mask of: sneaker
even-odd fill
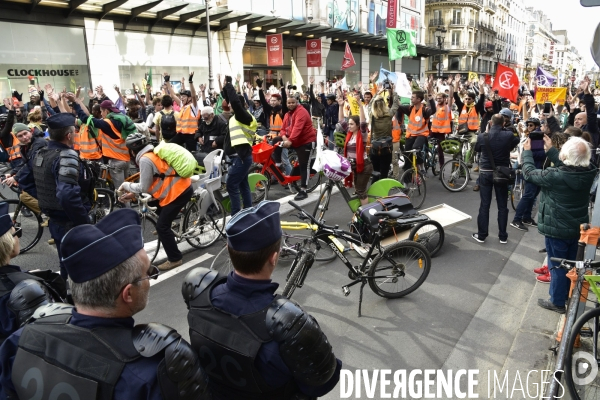
[[[565,314],[566,310],[565,306],[557,306],[553,304],[550,300],[538,299],[538,305],[543,308],[553,311],[554,311],[560,314]]]
[[[476,184],[473,188],[473,191],[479,191],[480,189],[480,185]]]
[[[25,217],[29,218],[33,216],[33,214],[28,208],[24,207],[22,209],[22,215]]]
[[[55,244],[55,240],[52,238],[48,240],[48,244],[50,245],[54,245]]]
[[[520,221],[514,221],[510,223],[510,227],[511,226],[516,229],[527,232],[528,230],[528,228]]]
[[[167,260],[167,261],[157,266],[160,271],[167,271],[182,265],[183,263],[183,261],[181,260],[173,262]]]
[[[478,234],[474,233],[473,235],[472,233],[472,238],[478,242],[480,243],[484,243],[485,239],[480,239]]]
[[[49,221],[50,220],[46,219],[40,224],[42,228],[43,227],[48,227],[49,223]]]
[[[479,166],[475,166],[472,171],[475,172],[479,172]]]
[[[549,284],[551,282],[551,278],[550,273],[548,273],[546,274],[537,276],[536,279],[538,282],[543,283]]]
[[[507,244],[507,239],[500,239],[500,243],[503,244]]]
[[[547,265],[543,265],[542,267],[534,269],[533,272],[538,275],[545,275],[549,273],[549,270]]]
[[[294,198],[295,201],[299,201],[308,198],[308,195],[306,191],[304,190],[300,190]]]
[[[529,226],[536,227],[539,225],[532,219],[533,220],[523,220],[522,223]]]

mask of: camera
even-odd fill
[[[386,90],[391,89],[390,81],[387,79],[386,78],[383,82],[383,88]]]

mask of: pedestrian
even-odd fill
[[[38,395],[42,398],[65,397],[84,399],[104,398],[117,400],[204,399],[207,389],[196,354],[176,330],[165,325],[153,323],[134,326],[133,316],[146,307],[150,288],[149,280],[158,278],[159,271],[152,266],[144,249],[139,216],[134,210],[119,210],[102,219],[97,225],[78,226],[63,239],[64,263],[67,269],[75,307],[65,304],[48,306],[31,322],[10,336],[0,348],[0,398],[13,398],[28,399]],[[28,381],[31,371],[36,371],[37,385],[21,385],[12,383]]]
[[[100,142],[100,135],[104,134],[100,129],[95,127],[92,121],[92,118],[101,118],[101,109],[99,104],[94,104],[92,107],[92,112],[85,122],[78,120],[79,127],[79,131],[76,137],[76,142],[79,147],[80,158],[92,161],[102,161],[102,148]],[[87,109],[84,109],[85,105],[81,104],[81,106],[87,114]]]
[[[522,169],[525,180],[539,186],[542,194],[538,211],[538,232],[545,236],[545,242],[548,259],[550,290],[549,288],[550,299],[538,299],[538,306],[564,314],[571,281],[566,277],[567,271],[558,267],[559,263],[552,261],[552,258],[575,260],[577,252],[581,224],[589,222],[589,194],[597,169],[590,163],[591,151],[586,141],[580,138],[572,137],[565,142],[560,151],[553,147],[551,139],[545,134],[544,139],[546,154],[554,166],[541,170],[536,168],[531,147],[531,140],[525,141],[523,156],[524,161]]]
[[[160,97],[161,101],[161,110],[155,113],[154,122],[155,134],[157,141],[165,140],[165,141],[169,142],[177,135],[177,124],[173,107],[173,98],[169,95],[164,95]]]
[[[275,294],[279,284],[272,282],[271,277],[279,258],[281,235],[279,202],[263,201],[256,207],[244,209],[229,221],[226,227],[228,250],[234,270],[226,275],[202,267],[192,270],[184,280],[182,293],[189,310],[188,318],[192,345],[197,354],[211,354],[218,358],[201,357],[201,364],[209,378],[209,386],[214,400],[231,399],[290,399],[317,398],[330,392],[338,382],[342,362],[336,358],[328,341],[315,319],[296,303]],[[227,365],[235,374],[223,374]],[[223,367],[208,368],[213,363]]]
[[[13,125],[16,123],[21,123],[21,126],[26,126],[26,124],[19,122],[16,115],[18,108],[14,107],[12,103],[7,99],[4,99],[4,105],[9,111],[6,117],[6,121],[0,133],[0,143],[6,150],[9,157],[8,161],[11,168],[10,172],[8,172],[6,177],[17,175],[16,174],[24,162],[21,152],[20,143],[13,132]]]
[[[309,163],[311,153],[315,145],[316,139],[316,132],[312,125],[311,117],[304,107],[298,107],[299,103],[295,97],[289,97],[287,100],[287,107],[289,111],[285,114],[280,135],[282,139],[282,146],[285,148],[292,148],[295,150],[298,160],[300,172],[300,189],[294,199],[298,201],[308,198],[307,191],[308,181],[310,174],[310,167]]]
[[[223,90],[225,99],[233,110],[233,115],[229,120],[229,128],[230,138],[229,143],[225,139],[224,146],[226,155],[232,158],[232,164],[229,170],[226,185],[228,194],[231,201],[231,215],[233,216],[243,208],[252,207],[252,198],[248,180],[249,171],[252,164],[252,145],[256,134],[257,126],[257,122],[253,115],[249,113],[245,100],[242,95],[237,94],[232,84],[232,78],[226,75]]]
[[[362,206],[369,203],[367,192],[367,188],[373,172],[373,166],[367,155],[366,148],[368,130],[368,126],[365,119],[364,108],[360,107],[360,116],[349,116],[347,123],[347,133],[344,148],[344,156],[351,162],[352,168],[352,176],[346,177],[346,186],[350,188],[352,183]],[[340,115],[340,122],[344,118]]]
[[[172,228],[172,223],[189,201],[194,193],[191,184],[191,179],[179,176],[167,162],[153,153],[154,146],[150,144],[148,138],[141,134],[137,133],[129,136],[126,143],[127,147],[135,157],[135,162],[139,166],[140,176],[139,183],[125,182],[117,189],[128,193],[121,197],[122,201],[130,201],[135,198],[135,194],[148,193],[155,199],[158,204],[151,204],[157,206],[158,219],[156,225],[158,239],[163,246],[168,260],[158,266],[159,270],[166,271],[182,265],[183,256],[178,247]]]
[[[485,241],[489,233],[489,214],[492,198],[492,189],[495,193],[498,210],[499,243],[506,244],[508,236],[506,230],[508,222],[508,210],[507,206],[508,192],[508,183],[494,183],[494,171],[491,159],[496,167],[510,167],[510,152],[519,144],[519,138],[513,135],[512,131],[503,128],[504,122],[503,115],[495,114],[492,118],[489,133],[478,134],[475,150],[480,152],[480,205],[477,220],[478,232],[471,235],[479,244]]]
[[[336,100],[336,96],[333,94],[327,94],[327,96],[323,93],[320,94],[325,109],[324,116],[324,120],[322,125],[323,135],[329,139],[329,144],[328,146],[330,150],[333,150],[335,145],[334,134],[336,126],[339,120],[339,106]]]
[[[432,95],[433,87],[432,89],[433,77],[430,76],[428,90],[428,105],[424,104],[425,92],[418,90],[413,91],[410,100],[410,105],[400,105],[398,108],[398,114],[409,116],[409,121],[406,129],[405,150],[422,150],[427,143],[427,139],[429,135],[429,128],[428,124],[431,116],[436,114],[436,104],[433,99]],[[424,171],[422,155],[420,151],[417,155],[417,163],[419,171]],[[405,163],[404,169],[408,169],[412,167],[412,159]],[[373,150],[371,156],[374,161],[380,157],[374,157]],[[387,177],[387,173],[385,174],[382,178]],[[375,139],[372,133],[372,141]]]
[[[94,192],[94,183],[91,174],[77,154],[72,148],[75,136],[75,116],[68,113],[59,113],[47,118],[48,129],[50,137],[49,145],[39,150],[33,160],[33,171],[39,206],[42,212],[49,217],[49,230],[56,246],[60,262],[61,276],[66,279],[67,273],[62,261],[61,241],[68,231],[76,226],[90,223],[89,213]]]
[[[454,101],[458,109],[459,113],[457,133],[467,135],[470,139],[471,149],[474,146],[478,139],[478,133],[480,130],[480,114],[485,114],[485,97],[484,92],[480,94],[478,102],[475,103],[477,95],[472,91],[468,91],[466,94],[464,103],[459,96],[459,87],[461,82],[461,78],[460,74],[456,74],[454,84],[455,84],[454,93]],[[470,155],[468,160],[465,160],[469,168],[472,166],[475,154],[475,151],[471,150]]]
[[[206,106],[201,109],[201,119],[198,123],[198,132],[195,136],[200,146],[200,151],[195,154],[195,157],[199,165],[204,165],[203,161],[206,156],[211,152],[218,149],[223,149],[223,144],[228,132],[228,125],[224,120],[215,116],[213,107],[209,106]]]
[[[392,159],[392,118],[396,113],[400,105],[398,96],[393,91],[391,82],[388,91],[387,100],[383,97],[383,93],[378,94],[372,102],[370,121],[370,130],[371,148],[369,156],[372,162],[374,171],[380,172],[380,179],[384,179],[388,177]],[[391,109],[386,102],[391,100],[392,104]],[[381,143],[381,146],[377,146],[376,143]]]
[[[0,345],[13,333],[18,330],[21,325],[25,323],[38,307],[53,301],[61,301],[60,297],[53,298],[50,294],[54,292],[49,283],[39,277],[28,272],[22,271],[20,267],[10,264],[11,260],[20,254],[20,239],[22,232],[20,227],[15,228],[9,213],[9,205],[5,202],[0,202],[0,336]],[[64,280],[58,277],[62,284],[62,288],[64,291]]]
[[[180,106],[180,112],[176,115],[177,127],[176,125],[177,135],[170,142],[180,144],[189,151],[196,151],[197,147],[197,143],[194,138],[198,128],[199,113],[195,88],[193,82],[194,72],[189,72],[188,82],[190,86],[190,90],[182,90],[178,96],[173,90],[168,73],[164,73],[165,83],[174,102]],[[182,78],[182,83],[185,81]]]

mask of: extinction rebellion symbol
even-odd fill
[[[406,40],[406,35],[404,31],[396,31],[396,38],[397,42],[402,43],[404,43]]]
[[[276,37],[272,37],[271,39],[271,43],[276,44],[278,42],[278,38]]]
[[[513,73],[509,71],[504,71],[499,77],[499,85],[504,89],[510,89],[515,85],[511,83],[511,78],[512,80]]]
[[[315,42],[311,42],[310,46],[313,48],[316,48],[317,47],[317,43]]]

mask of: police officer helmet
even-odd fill
[[[126,140],[126,147],[136,153],[140,151],[142,149],[148,144],[148,140],[146,136],[140,133],[136,133],[129,135]]]
[[[500,112],[501,115],[508,118],[512,119],[513,117],[513,115],[512,111],[507,108],[503,108]]]
[[[525,122],[528,123],[532,123],[538,127],[541,126],[540,120],[537,118],[531,117]]]

